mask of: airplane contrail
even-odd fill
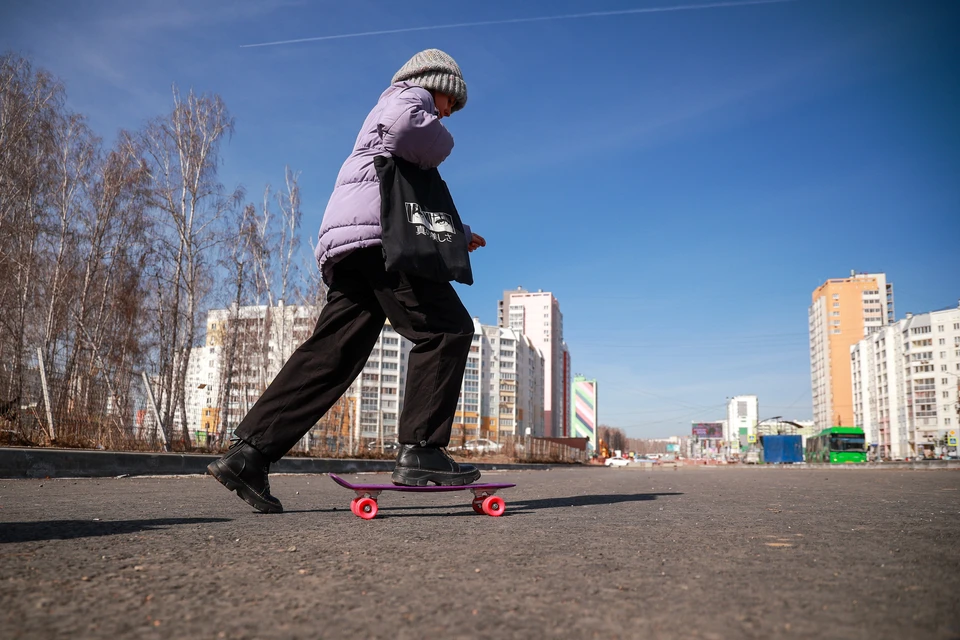
[[[745,0],[733,2],[718,2],[667,7],[653,7],[559,15],[495,20],[404,28],[331,35],[278,41],[240,45],[241,48],[263,47],[341,39],[364,37],[421,31],[510,24],[599,17],[634,14],[658,13],[704,9],[737,7],[755,5],[779,4],[799,1],[797,0]]]

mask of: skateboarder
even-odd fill
[[[473,465],[458,464],[446,454],[459,390],[474,332],[473,321],[450,283],[426,280],[410,274],[385,271],[381,246],[380,191],[373,158],[390,153],[428,169],[439,166],[451,152],[455,142],[440,120],[465,107],[468,92],[460,68],[448,54],[433,48],[414,55],[396,74],[364,122],[352,152],[342,166],[321,223],[316,257],[329,292],[313,335],[297,349],[234,432],[236,440],[225,455],[207,467],[210,474],[262,513],[282,513],[281,501],[271,495],[268,480],[269,464],[278,461],[336,402],[362,370],[387,318],[395,331],[412,342],[403,408],[399,418],[399,451],[392,481],[401,485],[463,485],[475,482],[481,474]],[[485,240],[464,225],[469,252],[486,245]]]

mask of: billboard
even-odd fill
[[[693,423],[692,428],[692,435],[697,437],[700,439],[713,439],[722,440],[723,436],[723,423],[719,422],[708,422],[706,423]]]

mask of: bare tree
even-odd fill
[[[100,382],[106,385],[119,416],[130,412],[129,381],[132,370],[138,366],[146,348],[141,330],[145,283],[142,274],[150,255],[148,238],[149,222],[146,216],[148,174],[134,139],[127,132],[121,132],[116,147],[97,160],[88,191],[88,201],[75,225],[81,259],[75,284],[75,299],[72,305],[71,322],[72,350],[67,361],[65,377],[73,381],[66,387],[76,396],[86,395],[90,385]],[[85,373],[99,371],[96,381]],[[113,426],[122,431],[125,427],[121,424]]]
[[[91,419],[122,404],[118,370],[128,375],[142,344],[138,306],[141,300],[139,278],[145,253],[144,172],[126,133],[121,133],[117,148],[104,156],[100,142],[80,116],[65,109],[65,95],[58,81],[43,70],[34,71],[28,61],[11,53],[0,58],[0,304],[5,311],[0,316],[0,396],[23,396],[24,372],[40,345],[51,388],[51,411],[65,428],[57,432],[78,444],[90,443]],[[113,397],[105,403],[104,385]]]
[[[150,123],[143,136],[153,184],[154,204],[160,213],[157,237],[161,252],[152,276],[156,292],[158,345],[157,352],[163,402],[162,423],[167,433],[172,429],[175,413],[179,413],[183,446],[190,447],[190,439],[186,409],[185,382],[190,355],[197,333],[198,320],[211,285],[212,251],[222,236],[220,232],[224,216],[243,198],[241,188],[227,194],[216,177],[220,161],[220,144],[233,131],[233,121],[219,95],[199,96],[190,91],[184,100],[174,86],[174,108],[171,113]]]
[[[318,302],[324,293],[318,277],[301,289],[299,262],[301,210],[299,174],[286,167],[283,188],[275,193],[267,186],[262,206],[237,210],[243,190],[225,191],[217,176],[222,142],[232,133],[233,121],[219,96],[173,93],[173,110],[136,133],[120,132],[114,147],[107,150],[82,117],[67,110],[64,89],[54,77],[13,53],[0,56],[0,309],[0,397],[6,412],[19,406],[27,375],[35,376],[37,346],[55,388],[50,401],[58,422],[72,425],[64,430],[77,445],[104,444],[134,428],[127,416],[133,370],[150,365],[159,382],[160,425],[170,441],[190,447],[186,379],[191,353],[199,341],[199,326],[218,280],[227,284],[220,297],[232,311],[217,337],[224,361],[219,400],[222,438],[234,409],[244,411],[273,375],[268,347],[277,344],[282,356],[305,334],[304,317],[295,317],[291,332],[286,312],[271,326],[272,307],[295,300]],[[252,304],[264,304],[269,311],[261,317],[245,317],[240,311]],[[306,273],[318,275],[314,265]]]
[[[280,211],[280,231],[278,244],[279,262],[277,266],[279,273],[278,293],[281,299],[289,300],[299,293],[295,283],[299,282],[298,273],[299,269],[297,261],[300,244],[300,230],[302,217],[300,191],[298,183],[300,172],[293,172],[288,165],[285,169],[285,190],[277,194],[277,200]]]
[[[217,408],[219,412],[216,446],[221,447],[228,432],[233,424],[232,420],[240,410],[232,397],[241,393],[242,385],[235,389],[237,376],[244,371],[244,360],[241,356],[241,311],[252,288],[255,275],[252,257],[256,250],[250,246],[258,241],[259,236],[255,229],[256,208],[249,203],[235,216],[228,230],[229,239],[222,245],[222,257],[220,263],[226,274],[225,282],[229,285],[232,296],[224,301],[229,311],[225,323],[219,323],[215,335],[209,337],[208,342],[220,347]]]
[[[3,376],[0,386],[4,395],[19,399],[23,393],[25,359],[29,342],[35,343],[39,333],[37,289],[40,285],[42,237],[47,226],[52,176],[51,166],[55,147],[54,128],[64,100],[63,88],[57,80],[42,70],[35,72],[27,60],[14,54],[5,54],[0,59],[0,306],[4,311],[0,316],[0,360]]]
[[[275,283],[277,299],[284,301],[288,304],[299,296],[299,268],[298,264],[300,244],[300,229],[302,216],[299,183],[299,172],[293,172],[288,165],[285,169],[285,178],[284,189],[275,195],[279,212],[275,254],[277,258],[274,262],[274,270],[277,274]],[[292,351],[293,327],[287,324],[285,315],[281,315],[281,321],[274,328],[274,338],[281,354],[285,356]]]
[[[621,429],[604,425],[599,425],[599,437],[610,453],[616,450],[626,451],[628,443],[625,432]]]

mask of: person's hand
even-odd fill
[[[468,244],[468,251],[472,252],[477,248],[486,246],[486,242],[484,238],[478,234],[472,233],[471,239]]]

